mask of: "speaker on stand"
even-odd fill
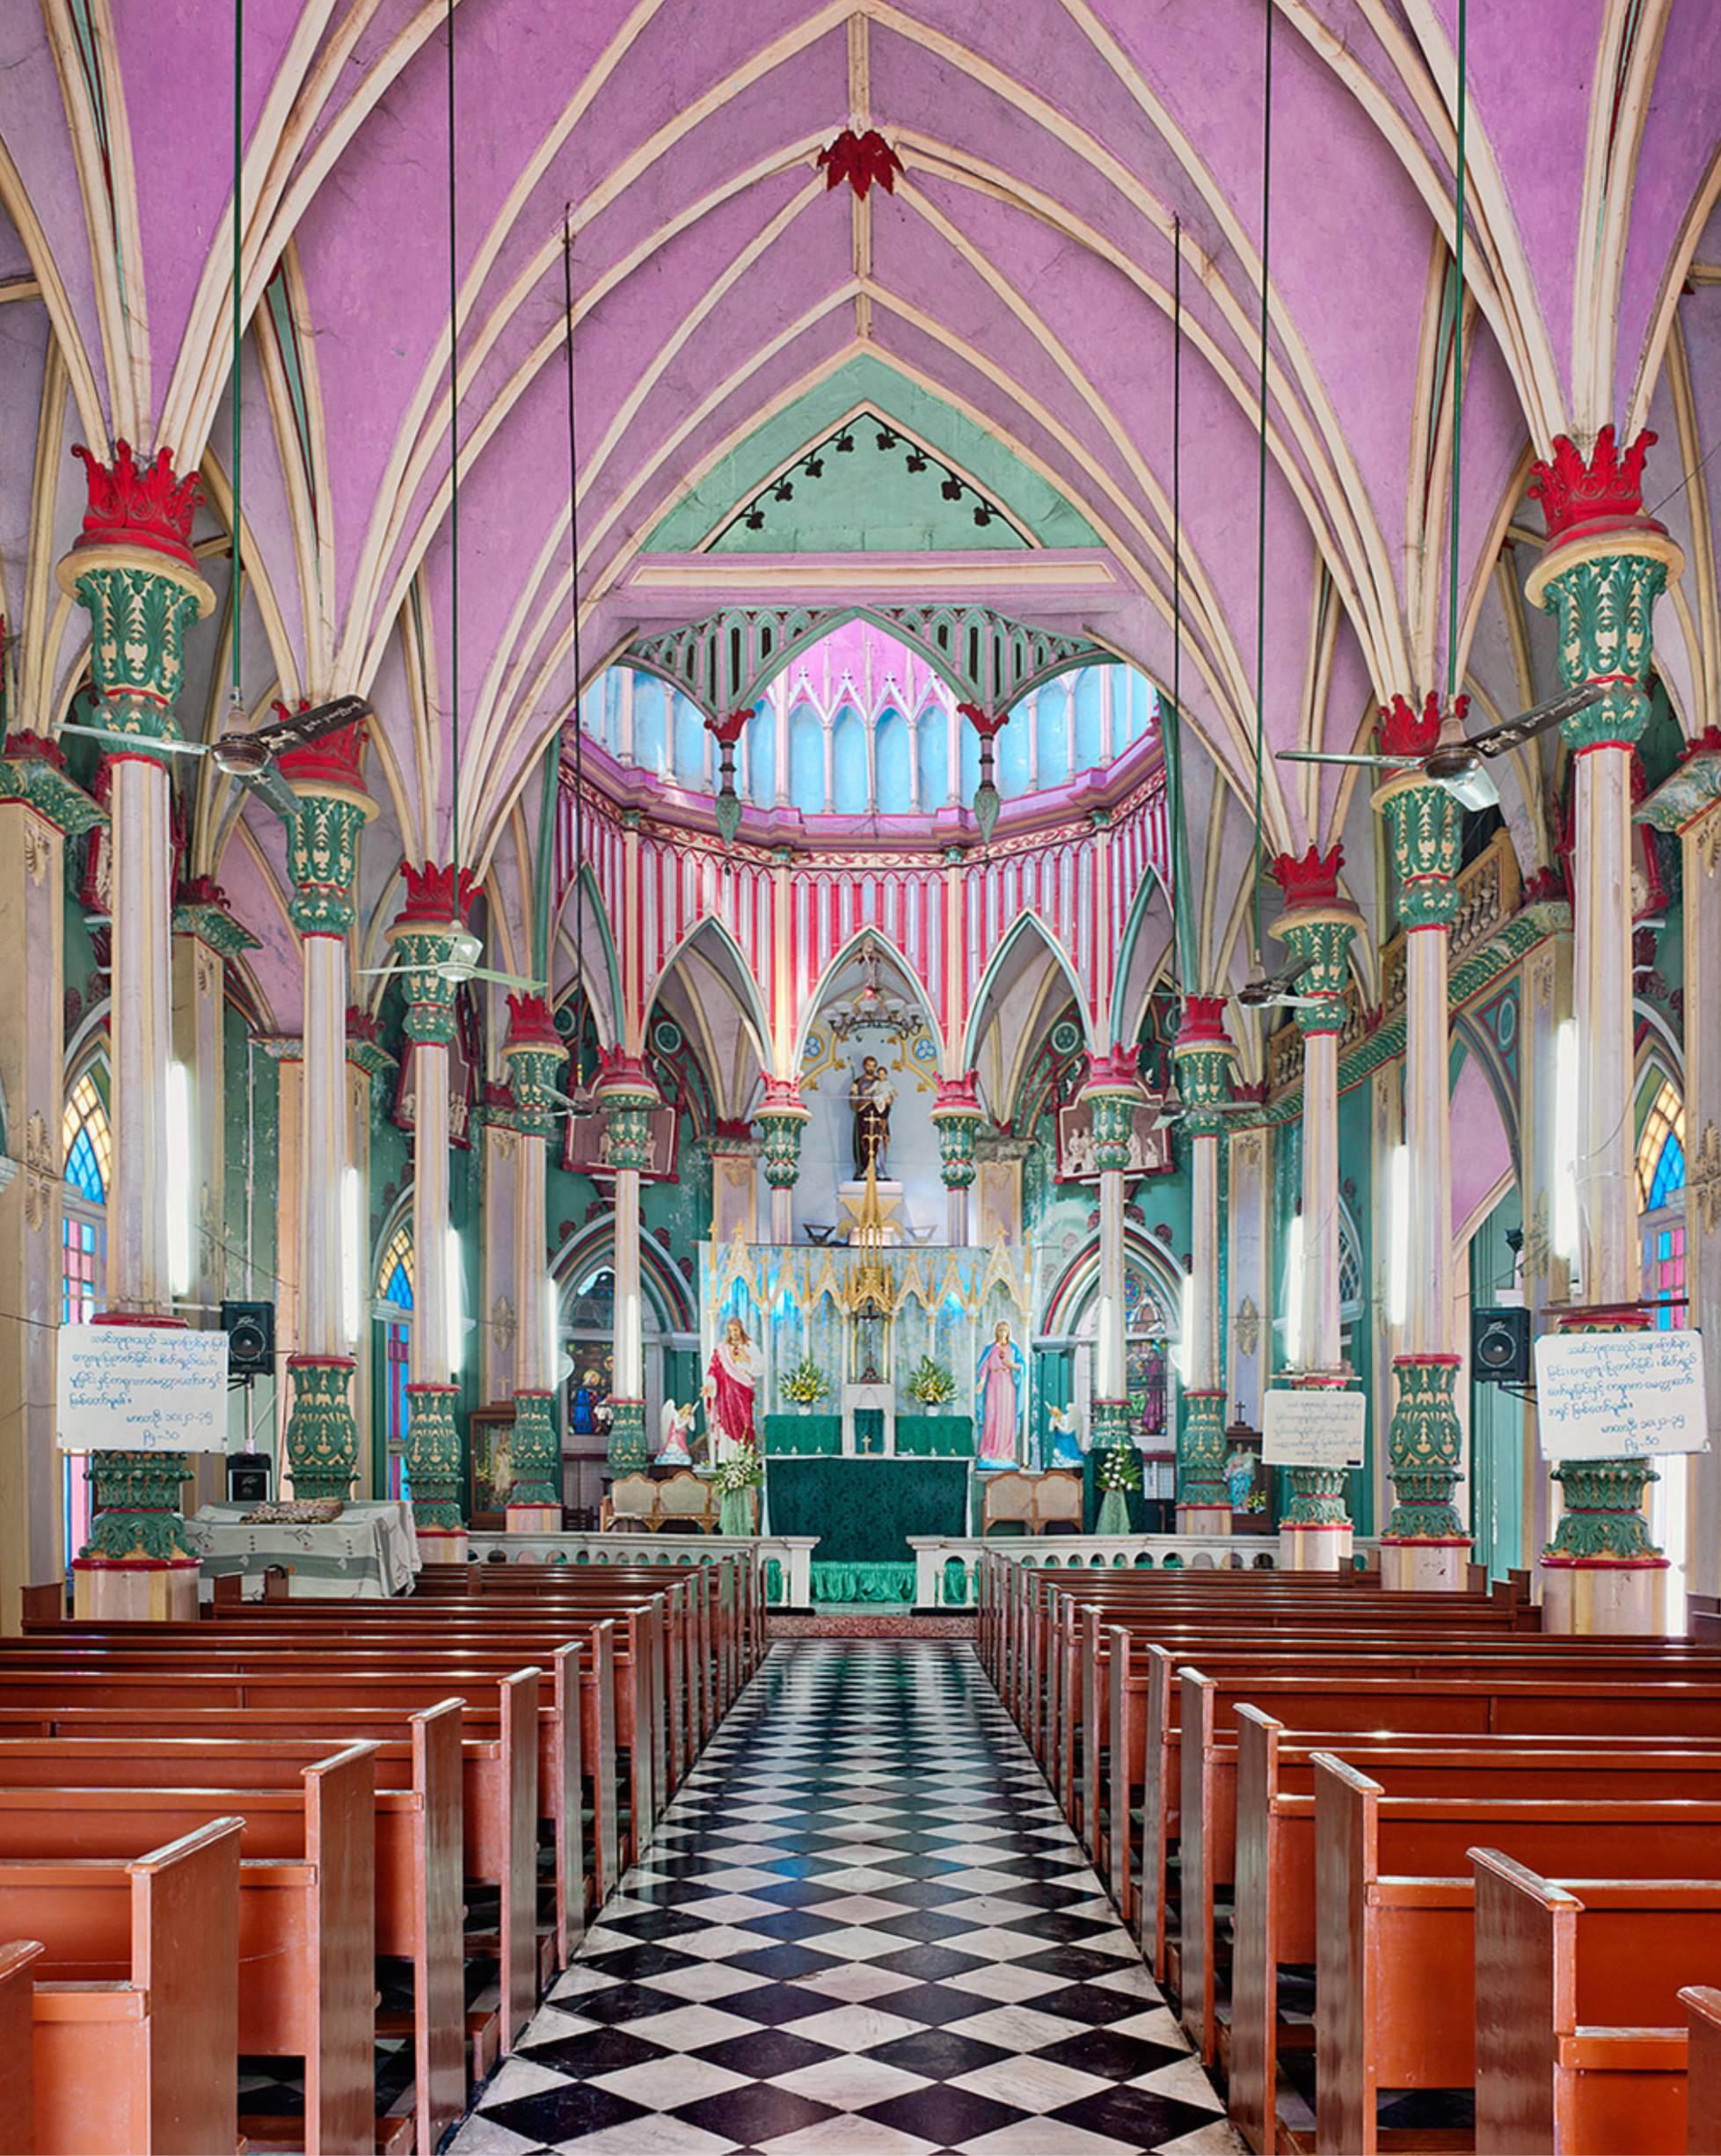
[[[1532,1367],[1530,1310],[1521,1305],[1473,1309],[1471,1317],[1470,1361],[1472,1379],[1475,1383],[1521,1387],[1529,1385]]]
[[[230,1503],[252,1505],[267,1502],[271,1495],[273,1453],[255,1451],[251,1413],[251,1391],[259,1375],[274,1380],[275,1342],[274,1306],[271,1301],[223,1300],[221,1310],[221,1327],[227,1334],[230,1388],[242,1386],[247,1393],[245,1450],[226,1456],[226,1497]]]

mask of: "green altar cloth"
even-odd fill
[[[949,1414],[898,1414],[895,1423],[895,1450],[897,1456],[961,1458],[966,1460],[974,1457],[974,1427],[970,1416]]]
[[[908,1568],[911,1594],[913,1555],[906,1546],[908,1536],[966,1534],[968,1464],[959,1459],[851,1458],[777,1458],[766,1461],[769,1532],[783,1536],[819,1536],[815,1567],[903,1566]]]
[[[836,1457],[842,1454],[842,1420],[839,1414],[768,1414],[762,1420],[763,1448],[766,1457]]]

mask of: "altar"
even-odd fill
[[[909,1537],[968,1533],[970,1465],[963,1459],[925,1458],[817,1458],[779,1456],[767,1460],[765,1496],[769,1529],[774,1535],[819,1536],[818,1551],[811,1568],[813,1600],[816,1603],[913,1602],[915,1584],[915,1554]]]

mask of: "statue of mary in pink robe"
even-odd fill
[[[1024,1356],[1012,1341],[1009,1324],[1002,1321],[995,1326],[994,1339],[979,1361],[976,1376],[978,1438],[975,1464],[983,1470],[1010,1469],[1017,1466],[1017,1443],[1026,1372]]]

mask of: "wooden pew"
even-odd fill
[[[1721,1837],[1721,1804],[1396,1797],[1339,1758],[1322,1753],[1316,1758],[1316,1899],[1322,1915],[1316,1943],[1316,2146],[1322,2156],[1375,2156],[1380,2089],[1470,2088],[1475,2081],[1474,1882],[1468,1853],[1471,1846],[1508,1845],[1521,1864],[1557,1872],[1690,1880],[1702,1877]]]
[[[237,2149],[237,1987],[241,1819],[229,1816],[136,1858],[61,1861],[49,1859],[0,1860],[0,1926],[41,1944],[27,1965],[33,2126],[23,2145],[42,2156],[171,2156]],[[18,1994],[13,1992],[7,2033],[16,2038]]]
[[[0,2156],[30,2156],[35,2146],[33,2050],[33,1966],[45,1952],[42,1941],[16,1940],[0,1946]]]
[[[1721,1880],[1547,1879],[1493,1849],[1472,1851],[1475,1888],[1476,2146],[1480,2156],[1554,2156],[1557,2151],[1619,2156],[1679,2156],[1686,2149],[1688,2032],[1677,1997],[1681,1982],[1721,1968]]]
[[[1721,2152],[1721,1991],[1710,1986],[1690,1986],[1678,1994],[1688,2018],[1687,2124],[1686,2146],[1691,2156],[1711,2156],[1711,2152]]]
[[[375,1792],[371,1748],[361,1743],[303,1770],[299,1790],[245,1793],[238,1878],[237,2049],[229,2061],[236,2073],[237,2054],[304,2058],[306,2156],[373,2156],[378,2130],[375,2108]],[[0,1866],[47,1862],[65,1867],[95,1858],[128,1861],[131,1850],[168,1845],[233,1816],[233,1791],[84,1789],[0,1789]]]
[[[341,1673],[238,1677],[163,1663],[160,1681],[120,1671],[99,1677],[83,1670],[0,1674],[0,1729],[47,1736],[79,1733],[79,1708],[106,1710],[101,1727],[111,1735],[128,1726],[146,1736],[161,1734],[170,1720],[181,1732],[230,1733],[237,1709],[259,1730],[255,1714],[274,1710],[273,1734],[289,1737],[347,1719],[341,1711],[383,1712],[394,1736],[411,1713],[441,1705],[442,1692],[431,1681]],[[497,1741],[475,1751],[463,1742],[465,1861],[468,1875],[501,1889],[501,1924],[498,1948],[501,1977],[501,2042],[509,2050],[536,2006],[541,1974],[536,1931],[536,1836],[544,1730],[539,1704],[540,1673],[529,1668],[491,1685],[486,1703],[498,1728]],[[547,1730],[553,1742],[565,1747],[574,1721],[561,1715]],[[200,1726],[185,1718],[200,1708],[205,1716]]]
[[[1395,1796],[1523,1789],[1551,1778],[1579,1795],[1702,1795],[1721,1777],[1721,1743],[1694,1752],[1663,1750],[1663,1740],[1612,1736],[1598,1728],[1590,1739],[1372,1732],[1355,1736],[1291,1732],[1246,1703],[1237,1709],[1235,1929],[1229,2026],[1218,2022],[1209,1960],[1192,1940],[1184,1965],[1185,2023],[1227,2066],[1232,2118],[1253,2147],[1268,2147],[1282,2031],[1278,2018],[1279,1969],[1316,1962],[1318,1938],[1316,1871],[1315,1761],[1324,1750],[1336,1753]]]
[[[376,1952],[410,1962],[413,1973],[414,2107],[419,2156],[428,2156],[465,2108],[460,1702],[455,1700],[411,1718],[406,1740],[372,1745],[376,1778]],[[26,1739],[0,1736],[0,1790],[187,1790],[247,1816],[257,1792],[299,1792],[306,1771],[329,1757],[327,1743],[133,1735],[120,1738]]]

